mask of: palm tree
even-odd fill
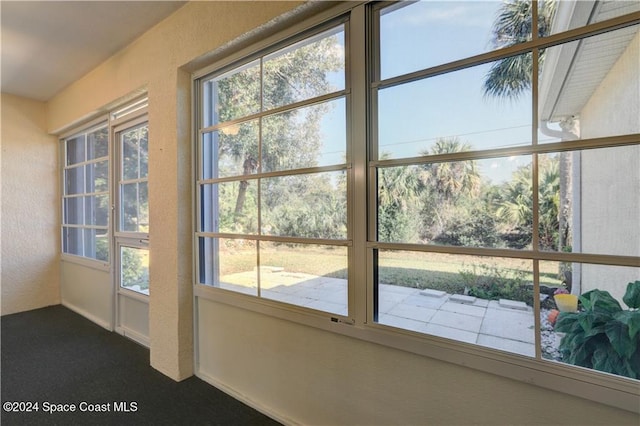
[[[423,172],[422,180],[432,188],[434,188],[440,199],[455,198],[462,194],[469,194],[473,195],[478,193],[481,181],[479,172],[475,161],[472,160],[468,161],[458,161],[434,163],[429,163],[422,166]],[[440,138],[430,150],[421,152],[421,155],[437,155],[470,151],[472,148],[470,144],[461,142],[456,136],[452,138]]]
[[[481,185],[481,177],[475,160],[458,160],[457,161],[435,162],[422,165],[420,178],[421,184],[425,189],[422,193],[422,221],[423,228],[422,237],[427,240],[434,240],[451,226],[451,225],[469,205],[466,201],[472,198],[476,198],[480,195]],[[452,138],[439,138],[431,149],[420,153],[425,156],[458,153],[472,150],[471,144],[461,142],[456,136]]]
[[[523,54],[505,58],[493,64],[486,77],[483,85],[485,96],[501,98],[515,99],[525,92],[530,89],[533,66],[531,54]],[[532,8],[534,3],[529,0],[508,0],[503,5],[495,22],[490,43],[492,48],[497,49],[508,47],[531,40],[532,36]],[[556,8],[556,0],[539,0],[538,5],[538,35],[541,37],[549,34]],[[543,60],[544,50],[540,55],[540,65]]]
[[[558,250],[558,228],[559,198],[558,194],[560,182],[559,157],[550,157],[541,159],[539,169],[539,183],[538,188],[539,210],[538,223],[540,250]],[[531,164],[514,171],[513,179],[505,185],[502,204],[497,210],[496,214],[520,233],[528,237],[524,243],[529,244],[533,228],[533,201]]]
[[[416,166],[409,166],[405,165],[380,169],[378,173],[378,237],[380,241],[393,242],[409,242],[412,237],[412,222],[416,216],[419,202],[418,195],[421,189],[419,175],[419,171]],[[382,154],[381,159],[389,158],[388,154]]]
[[[493,64],[485,78],[483,86],[485,96],[500,98],[515,99],[530,89],[533,70],[532,54],[525,54],[505,58]],[[532,36],[532,8],[535,3],[529,0],[509,0],[504,3],[494,24],[491,42],[491,46],[495,49],[508,47],[531,40]],[[560,156],[560,167],[559,200],[558,219],[559,235],[558,248],[563,250],[570,245],[570,227],[568,218],[571,214],[571,153],[563,152]],[[538,0],[538,36],[543,37],[549,35],[556,10],[557,0]],[[543,64],[545,50],[541,50],[539,57],[539,68]]]

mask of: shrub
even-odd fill
[[[478,266],[474,265],[469,269],[458,271],[468,291],[468,294],[479,298],[492,300],[507,299],[521,301],[531,305],[533,300],[533,292],[531,286],[525,281],[525,271],[505,268],[500,268],[495,265],[482,265]]]
[[[617,300],[612,297],[607,291],[593,290],[584,294],[579,297],[581,308],[580,312],[560,312],[555,328],[556,331],[566,333],[560,344],[559,349],[563,356],[563,361],[575,365],[633,378],[640,378],[640,310],[640,280],[628,284],[623,300],[630,309],[623,310]]]

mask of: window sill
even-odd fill
[[[110,271],[110,263],[106,262],[84,257],[73,255],[66,253],[61,253],[61,261],[81,265],[93,269],[108,272]]]

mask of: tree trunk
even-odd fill
[[[246,192],[249,185],[249,181],[244,180],[240,182],[236,204],[234,212],[234,216],[237,217],[242,215],[243,210],[246,198]],[[256,169],[257,165],[257,161],[249,155],[245,160],[243,164],[243,175],[249,175]]]

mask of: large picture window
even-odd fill
[[[347,334],[433,356],[444,346],[460,353],[463,364],[475,352],[539,371],[560,371],[587,381],[613,378],[621,390],[640,377],[640,220],[640,39],[637,1],[477,1],[374,2],[354,6],[340,24],[305,29],[230,64],[224,62],[196,76],[197,104],[197,288],[204,297],[220,297],[247,306],[247,295],[265,299],[270,309],[290,310],[290,304],[329,314],[330,320],[355,325]]]
[[[587,25],[639,10],[638,3],[573,2],[537,1],[537,22],[532,22],[533,2],[423,2],[376,8],[375,33],[379,35],[370,85],[375,107],[371,119],[375,137],[370,142],[370,192],[376,199],[376,209],[369,211],[370,230],[369,245],[375,271],[373,317],[378,324],[487,347],[529,357],[577,365],[636,379],[640,378],[640,333],[634,322],[640,320],[636,295],[640,290],[640,145],[638,25],[590,33]],[[588,8],[583,37],[564,42],[562,36]],[[555,38],[550,47],[543,44],[552,34]],[[464,47],[452,49],[454,41]]]
[[[263,52],[247,61],[201,79],[201,126],[198,136],[198,195],[200,210],[197,233],[199,265],[199,283],[241,293],[341,315],[347,314],[348,250],[350,243],[347,216],[348,168],[346,131],[348,95],[345,74],[345,24],[335,24],[321,29],[309,36],[295,39],[280,48]]]

